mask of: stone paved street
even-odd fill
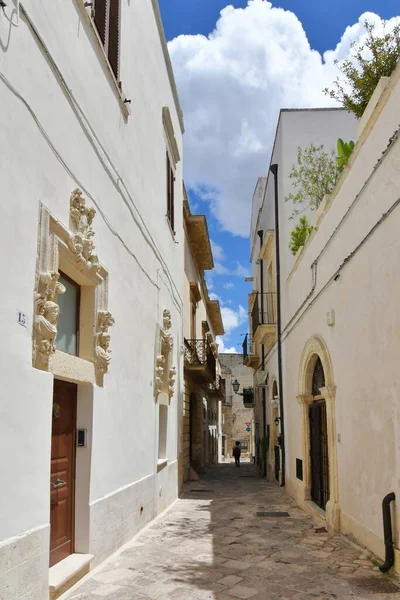
[[[210,468],[200,482],[191,482],[186,489],[185,497],[101,567],[90,574],[82,584],[63,596],[63,600],[153,600],[157,599],[196,600],[210,599],[217,600],[274,600],[280,598],[301,600],[310,598],[329,599],[380,599],[400,598],[399,589],[392,579],[382,575],[366,554],[362,552],[341,536],[329,536],[321,522],[317,522],[295,506],[280,488],[267,483],[257,475],[254,465],[243,465],[239,470],[229,463]],[[256,515],[265,512],[288,512],[290,516],[276,516]]]

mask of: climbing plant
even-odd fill
[[[317,209],[326,194],[328,194],[333,190],[339,175],[334,153],[324,151],[323,145],[317,146],[312,144],[305,148],[298,147],[297,156],[297,162],[293,165],[289,176],[292,182],[294,193],[290,193],[285,197],[285,201],[292,201],[294,205],[303,204],[302,211],[295,208],[291,218],[293,218],[301,212],[305,210],[309,207],[313,210]]]
[[[391,31],[387,31],[387,22],[384,22],[384,30],[383,35],[377,35],[375,31],[376,25],[365,20],[363,24],[367,33],[365,40],[362,44],[359,40],[354,40],[350,45],[350,57],[342,61],[334,60],[345,79],[337,77],[333,84],[333,89],[325,88],[324,93],[339,102],[350,112],[354,113],[357,118],[361,117],[381,77],[390,76],[400,58],[400,24],[396,25]]]
[[[336,158],[338,170],[342,172],[348,161],[353,151],[355,145],[354,141],[344,142],[340,137],[337,141],[337,153],[338,153]]]
[[[309,223],[306,215],[302,215],[304,216],[300,217],[299,224],[292,230],[290,234],[289,247],[293,255],[295,255],[299,249],[304,245],[313,228]]]

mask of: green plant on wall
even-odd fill
[[[352,153],[355,145],[354,141],[344,142],[340,137],[337,141],[337,152],[338,154],[336,158],[338,170],[342,172],[348,161]]]
[[[304,246],[305,243],[310,233],[311,233],[314,227],[310,226],[306,215],[303,215],[300,219],[299,224],[292,230],[290,234],[289,247],[293,255],[296,254],[300,247]]]
[[[400,25],[396,25],[391,31],[387,31],[388,25],[384,22],[383,35],[377,35],[375,31],[376,24],[365,21],[363,24],[367,33],[365,41],[362,43],[357,39],[350,44],[350,58],[342,61],[334,61],[345,78],[337,78],[333,83],[333,89],[325,88],[325,94],[340,102],[344,108],[353,113],[360,119],[381,77],[390,76],[400,58]]]
[[[335,185],[339,175],[334,153],[324,151],[323,145],[317,146],[312,144],[305,148],[298,147],[297,156],[297,162],[293,165],[289,176],[292,182],[294,193],[290,193],[285,197],[285,201],[292,201],[294,205],[303,204],[302,211],[295,208],[291,218],[293,218],[301,212],[308,208],[314,210],[318,208],[322,201],[325,195],[330,194]]]

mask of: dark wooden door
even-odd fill
[[[73,539],[74,527],[74,494],[75,472],[75,442],[76,418],[77,386],[71,383],[55,380],[53,398],[52,436],[51,457],[50,496],[50,566],[54,565],[73,553],[74,549]]]
[[[324,399],[313,403],[309,409],[310,431],[310,446],[311,468],[311,497],[314,502],[324,510],[329,499],[329,463],[327,439],[326,405]]]

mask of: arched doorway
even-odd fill
[[[325,377],[322,363],[318,355],[314,367],[312,379],[312,392],[313,400],[309,407],[310,456],[311,468],[311,499],[324,510],[329,499],[329,459],[327,433],[326,402],[321,392],[325,387]]]
[[[338,488],[336,445],[335,406],[336,388],[334,384],[333,370],[329,352],[324,341],[320,336],[316,335],[309,339],[304,348],[300,363],[299,378],[299,394],[297,399],[302,408],[302,441],[303,449],[302,468],[304,500],[310,500],[326,511],[326,519],[329,530],[340,531],[340,512]]]

